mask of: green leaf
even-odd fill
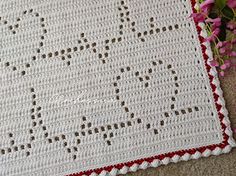
[[[213,12],[211,12],[208,16],[213,19],[214,19],[218,17],[218,14]]]
[[[232,20],[234,18],[234,14],[232,10],[232,9],[227,6],[225,6],[221,11],[224,16],[225,17]]]
[[[221,20],[222,24],[224,22],[225,23],[227,23],[231,20],[225,17],[222,17]]]
[[[222,10],[225,6],[226,4],[226,0],[216,0],[215,2],[218,9]]]
[[[226,37],[226,24],[223,23],[220,27],[220,32],[218,36],[218,37],[220,40],[221,41],[225,41]]]

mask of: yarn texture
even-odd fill
[[[235,145],[225,104],[215,68],[208,63],[213,59],[210,44],[202,40],[207,36],[202,23],[197,24],[189,17],[198,5],[192,0],[55,0],[0,0],[0,176],[53,176],[64,175],[77,176],[84,175],[101,176],[123,174],[132,171],[165,165],[171,162],[185,161],[229,152]]]

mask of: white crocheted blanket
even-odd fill
[[[206,36],[203,24],[197,24],[189,17],[195,3],[188,0],[67,0],[0,0],[0,176],[30,176],[35,175],[39,176],[78,175],[89,175],[124,174],[130,171],[135,171],[139,168],[156,167],[163,164],[213,155],[229,152],[234,143],[231,134],[230,126],[215,68],[209,67],[209,61],[213,57],[208,43],[204,43],[202,39]]]

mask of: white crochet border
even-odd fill
[[[175,155],[172,157],[165,157],[163,160],[155,159],[151,162],[144,161],[140,164],[134,163],[131,167],[125,166],[124,166],[120,169],[115,168],[115,165],[114,168],[110,171],[108,171],[104,170],[98,174],[95,171],[90,174],[90,176],[106,176],[108,175],[115,176],[119,174],[125,174],[129,172],[134,172],[140,169],[145,169],[149,167],[157,167],[161,165],[166,165],[172,162],[172,163],[176,163],[180,161],[187,161],[191,159],[198,159],[202,157],[207,157],[211,155],[219,155],[225,153],[227,153],[231,151],[232,147],[236,147],[236,144],[234,139],[233,138],[232,129],[231,131],[230,122],[228,116],[228,112],[225,106],[225,102],[223,97],[223,93],[220,87],[220,83],[218,79],[217,72],[215,67],[211,67],[209,74],[213,76],[213,80],[212,82],[216,87],[215,91],[214,91],[219,97],[217,103],[222,106],[220,110],[220,111],[224,116],[222,123],[226,125],[225,133],[229,136],[228,141],[226,141],[230,144],[226,145],[222,150],[220,147],[217,147],[213,150],[207,149],[202,153],[197,151],[193,154],[185,153],[183,156]],[[205,42],[201,44],[207,47],[205,53],[208,57],[207,62],[210,65],[209,63],[212,58],[212,51],[209,42]],[[204,23],[199,23],[198,26],[201,27],[201,31],[200,36],[206,38],[207,34],[204,27]],[[76,174],[75,172],[74,174],[70,174],[75,176],[80,175],[80,173]],[[197,2],[194,7],[196,10],[198,7]],[[84,176],[88,176],[85,173]]]

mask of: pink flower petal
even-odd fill
[[[223,70],[224,70],[228,67],[226,66],[228,65],[224,64],[219,67]]]
[[[204,2],[200,4],[200,8],[203,12],[208,13],[209,10],[212,6],[214,2],[214,0],[205,0]]]
[[[232,30],[236,29],[236,23],[233,21],[231,21],[227,23],[227,29],[228,27],[231,31]]]
[[[224,54],[226,51],[226,49],[224,48],[220,48],[219,50],[220,54]]]
[[[216,48],[219,48],[223,46],[223,41],[222,43],[221,41],[217,43]]]
[[[236,8],[236,1],[234,0],[227,0],[227,5],[231,8]]]
[[[204,39],[205,42],[210,42],[215,40],[215,36],[213,35],[210,36]]]
[[[211,62],[210,60],[210,65],[214,67],[218,67],[219,65],[219,64],[216,60],[212,60]]]
[[[213,32],[214,35],[218,35],[220,33],[220,29],[218,28],[216,28]]]
[[[219,75],[223,77],[225,75],[224,71],[220,71],[219,74]]]
[[[232,51],[230,54],[230,56],[235,57],[236,57],[236,51]]]
[[[205,15],[202,13],[193,13],[189,16],[192,17],[193,17],[194,21],[198,23],[201,22],[205,21]]]
[[[234,44],[236,43],[236,38],[232,40],[231,43]]]
[[[209,18],[204,21],[208,23],[211,22],[213,23],[213,27],[216,28],[220,26],[221,24],[221,18],[217,18],[213,19]]]
[[[227,68],[230,68],[231,64],[231,61],[229,60],[225,60],[225,62],[224,62]]]
[[[212,28],[211,26],[212,30],[216,30],[215,29],[221,26],[221,20],[222,19],[218,18],[220,20],[212,20],[213,24],[212,22]]]
[[[220,30],[221,29],[217,28],[212,32],[212,35],[204,39],[204,41],[206,41],[210,42],[215,40],[217,35],[219,34]]]

